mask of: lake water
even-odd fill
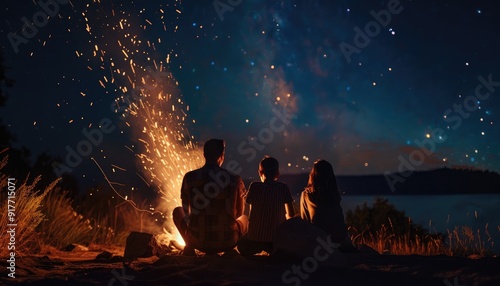
[[[406,215],[412,218],[413,222],[421,225],[430,230],[432,233],[437,232],[446,233],[446,229],[453,230],[455,226],[469,226],[475,231],[479,230],[484,230],[487,223],[490,235],[496,243],[492,250],[500,254],[500,195],[448,195],[444,196],[434,195],[432,196],[386,196],[385,198],[399,210],[405,211]],[[342,201],[342,206],[345,212],[350,209],[354,210],[357,205],[361,205],[366,202],[370,205],[375,201],[375,196],[343,196]]]
[[[448,229],[451,231],[457,226],[470,226],[474,231],[481,230],[482,238],[485,238],[484,231],[486,224],[489,233],[495,243],[491,249],[496,253],[500,253],[500,195],[480,195],[430,195],[412,196],[385,196],[385,198],[399,210],[403,211],[411,218],[413,222],[421,225],[432,233],[446,233]],[[350,210],[354,210],[356,206],[361,205],[365,202],[371,206],[377,196],[343,196],[341,202],[344,212]],[[298,201],[298,197],[294,198]]]

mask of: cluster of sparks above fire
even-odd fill
[[[141,38],[141,32],[155,25],[160,25],[163,30],[172,29],[176,32],[177,26],[166,24],[163,8],[159,8],[156,21],[147,19],[143,24],[138,16],[115,8],[110,11],[100,11],[101,7],[97,8],[87,4],[88,10],[95,9],[91,12],[87,11],[82,13],[87,33],[93,37],[95,42],[89,42],[92,48],[91,57],[85,58],[90,71],[106,72],[98,81],[105,93],[113,95],[108,98],[114,102],[116,116],[129,128],[137,146],[123,146],[127,149],[135,153],[138,165],[142,172],[145,182],[161,194],[161,200],[154,209],[162,212],[166,222],[165,226],[168,230],[160,240],[166,242],[174,237],[183,242],[172,223],[171,214],[174,207],[181,205],[179,194],[183,175],[188,171],[199,167],[203,163],[201,154],[185,123],[188,117],[189,106],[184,104],[177,82],[172,74],[168,72],[167,66],[175,55],[174,51],[162,57],[157,50],[157,45],[161,45],[161,37],[154,41]],[[105,22],[101,20],[97,26],[87,16],[92,13],[105,18]],[[75,51],[78,58],[88,56],[88,52]],[[174,9],[177,14],[181,13],[173,3],[169,9]],[[140,15],[145,9],[138,9]],[[82,97],[87,94],[82,91]]]

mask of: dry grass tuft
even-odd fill
[[[433,235],[435,236],[427,235],[423,236],[415,235],[411,236],[408,234],[397,236],[389,230],[386,226],[382,226],[379,230],[373,233],[362,232],[358,233],[351,228],[350,231],[356,233],[350,236],[354,244],[358,245],[365,244],[382,254],[403,255],[422,255],[426,256],[437,255],[457,256],[462,257],[481,258],[495,255],[489,250],[488,245],[493,246],[494,243],[488,231],[487,224],[484,232],[488,240],[484,241],[480,230],[474,231],[468,226],[455,227],[453,231],[448,230],[448,234],[445,240],[442,236]]]
[[[54,188],[58,181],[58,179],[46,187],[44,191],[36,190],[36,186],[40,179],[38,176],[30,185],[25,181],[21,184],[18,180],[14,181],[16,185],[15,196],[11,201],[11,205],[15,205],[15,219],[14,223],[18,225],[15,228],[15,250],[16,254],[21,255],[29,254],[35,246],[38,235],[36,228],[42,221],[44,216],[41,210],[42,202],[49,192]],[[0,206],[1,210],[1,216],[0,233],[5,234],[11,228],[7,226],[9,216],[8,211],[8,205],[9,201],[6,198],[1,200]],[[7,184],[8,176],[2,173],[0,176],[0,189],[7,189]],[[0,245],[7,246],[10,239],[10,235],[0,235]],[[8,247],[0,247],[0,256],[6,257],[9,251]],[[7,164],[7,156],[0,161],[0,170]]]

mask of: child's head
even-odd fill
[[[261,161],[259,165],[259,174],[262,182],[266,179],[271,180],[276,180],[279,176],[279,162],[274,158],[269,156],[265,156]]]

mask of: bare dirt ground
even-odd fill
[[[0,263],[2,267],[0,285],[113,285],[117,286],[140,285],[399,285],[434,285],[447,286],[500,285],[500,258],[489,258],[475,259],[441,256],[398,256],[390,255],[334,253],[326,261],[314,262],[310,259],[277,259],[267,256],[259,256],[249,259],[236,254],[221,256],[215,255],[199,257],[190,257],[182,256],[177,253],[161,257],[140,258],[126,266],[122,261],[123,248],[109,247],[87,251],[65,252],[53,250],[43,255],[19,257],[16,262],[16,278],[9,278],[5,270],[7,266],[5,259]],[[104,249],[115,255],[110,259],[94,259]]]

